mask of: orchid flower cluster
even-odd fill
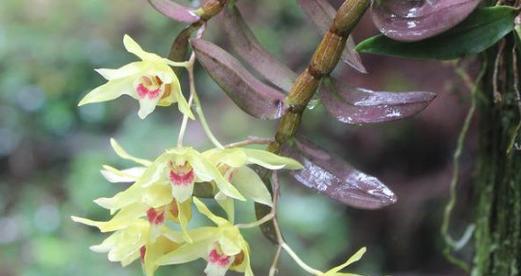
[[[141,59],[117,69],[101,69],[95,70],[109,82],[94,89],[83,98],[79,105],[113,100],[125,94],[139,101],[139,117],[143,119],[153,112],[157,106],[169,106],[176,103],[183,116],[183,120],[177,146],[166,150],[152,161],[136,157],[130,154],[112,138],[111,145],[117,156],[138,164],[132,168],[120,169],[105,165],[100,173],[111,183],[131,183],[128,188],[109,198],[99,198],[93,202],[110,211],[112,217],[107,221],[98,221],[72,216],[73,221],[98,228],[102,232],[111,234],[104,241],[91,247],[93,251],[108,254],[108,259],[125,266],[137,260],[141,261],[144,272],[147,276],[152,276],[159,266],[187,263],[199,259],[204,259],[208,262],[204,272],[208,275],[224,275],[229,270],[241,272],[245,275],[252,275],[250,246],[241,234],[240,229],[260,226],[271,218],[247,224],[234,224],[235,201],[250,201],[273,207],[273,199],[261,178],[249,165],[255,165],[272,171],[282,169],[297,170],[303,167],[297,161],[263,150],[235,146],[226,148],[220,144],[207,126],[192,79],[190,87],[190,100],[186,100],[182,93],[180,83],[172,67],[185,67],[189,72],[189,77],[193,78],[194,56],[185,62],[176,62],[145,51],[127,35],[123,39],[126,50]],[[191,147],[181,145],[188,120],[195,118],[191,110],[193,103],[203,127],[216,147],[202,152]],[[223,209],[226,217],[216,216],[193,192],[200,187],[209,188],[217,204]],[[214,225],[192,228],[190,224],[193,205],[200,215],[207,217]],[[350,275],[338,272],[363,256],[364,248],[342,265],[319,275]]]

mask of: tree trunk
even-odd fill
[[[513,65],[516,59],[513,55],[514,39],[513,35],[509,35],[500,45],[487,53],[487,70],[482,83],[482,91],[479,100],[479,142],[478,169],[476,174],[475,189],[476,194],[475,199],[476,204],[475,215],[476,228],[475,237],[475,254],[472,275],[493,275],[504,276],[521,274],[521,150],[515,148],[520,144],[521,138],[517,137],[517,145],[510,147],[515,136],[519,134],[520,113],[518,96],[515,86],[519,78],[514,75],[519,74]],[[499,91],[501,95],[501,102],[494,101],[494,91]],[[500,55],[499,63],[495,62]]]

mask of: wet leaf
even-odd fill
[[[197,15],[195,10],[181,5],[171,0],[148,0],[149,3],[158,11],[162,14],[174,20],[187,23],[193,23],[199,20],[201,18]]]
[[[262,119],[275,119],[280,118],[284,110],[284,100],[285,96],[282,92],[263,83],[256,78],[234,57],[218,46],[210,42],[199,39],[193,39],[192,44],[198,60],[210,75],[217,83],[238,106],[247,113],[255,117]]]
[[[469,16],[469,15],[479,4],[481,0],[418,0],[414,1],[394,0],[376,0],[372,6],[372,13],[373,21],[379,30],[385,35],[395,40],[404,41],[416,41],[425,39],[439,34],[455,26]]]
[[[322,82],[320,94],[321,101],[332,116],[342,122],[350,124],[357,124],[378,123],[402,119],[416,114],[425,109],[428,104],[435,98],[436,94],[429,92],[423,92],[419,91],[413,92],[384,92],[352,87],[344,83],[340,84],[333,79]]]
[[[240,12],[236,6],[231,9],[225,9],[222,17],[224,25],[225,31],[229,37],[231,45],[240,57],[249,64],[264,77],[269,81],[288,92],[297,76],[294,72],[281,62],[274,57],[262,47],[250,29],[246,24]]]
[[[320,30],[321,34],[325,34],[329,29],[334,18],[336,14],[336,11],[333,6],[331,6],[327,0],[297,0],[300,6],[306,14]],[[349,36],[346,44],[346,48],[343,50],[341,58],[343,62],[344,62],[353,68],[362,73],[367,73],[366,69],[362,63],[360,55],[354,50],[356,45],[352,37],[353,36]]]
[[[387,206],[396,202],[397,198],[391,190],[384,185],[381,181],[374,177],[357,170],[343,160],[336,157],[308,141],[303,138],[299,138],[292,145],[288,144],[283,147],[282,153],[297,160],[304,165],[304,169],[289,172],[293,178],[307,187],[324,194],[331,198],[350,206],[362,209],[377,209]]]
[[[393,40],[382,35],[372,37],[360,43],[355,49],[360,52],[411,58],[436,59],[446,60],[451,59],[455,59],[467,55],[480,53],[493,45],[506,35],[512,31],[514,26],[513,20],[516,15],[516,10],[510,7],[502,6],[478,9],[459,25],[452,29],[440,35],[422,41],[405,43]]]

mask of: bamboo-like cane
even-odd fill
[[[268,150],[275,153],[279,153],[281,146],[293,137],[300,125],[302,114],[315,92],[322,78],[328,75],[335,68],[339,61],[348,36],[364,14],[369,5],[369,0],[346,0],[338,10],[331,26],[316,49],[308,66],[298,77],[294,83],[286,99],[289,108],[281,119],[275,136],[275,140],[268,146]]]
[[[329,30],[323,37],[315,51],[307,68],[298,76],[288,94],[286,101],[289,107],[281,119],[278,126],[273,142],[268,145],[268,150],[274,153],[280,153],[281,146],[294,137],[300,125],[303,112],[316,91],[322,78],[330,74],[339,62],[340,58],[348,37],[351,32],[357,24],[369,6],[371,0],[345,0],[337,12]],[[275,226],[272,220],[261,225],[260,228],[264,235],[274,243],[278,243]],[[256,217],[259,219],[264,217],[272,211],[269,206],[255,203],[255,209]],[[268,189],[271,191],[270,179],[271,173],[264,169],[260,174]]]

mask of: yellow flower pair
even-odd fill
[[[131,155],[112,139],[111,144],[114,150],[121,158],[133,161],[140,166],[119,170],[109,166],[103,166],[102,174],[111,182],[134,182],[127,189],[110,198],[101,198],[94,200],[98,205],[109,210],[113,217],[108,221],[95,221],[83,218],[71,217],[74,221],[97,227],[103,232],[114,232],[103,243],[90,248],[97,252],[108,252],[109,260],[127,265],[141,256],[147,275],[152,275],[157,266],[167,264],[173,260],[156,262],[156,258],[166,259],[161,255],[170,256],[183,255],[185,250],[199,246],[203,242],[208,243],[207,256],[200,252],[196,255],[209,260],[208,275],[218,275],[229,268],[241,271],[250,271],[248,246],[233,223],[233,200],[249,200],[271,206],[271,196],[259,177],[248,165],[255,164],[268,169],[298,169],[302,166],[294,160],[261,150],[242,148],[213,149],[203,152],[187,147],[180,147],[167,150],[153,161],[142,159]],[[203,183],[215,186],[216,198],[222,205],[228,215],[228,219],[220,218],[214,215],[198,200],[192,197],[194,186]],[[192,215],[192,198],[199,211],[217,224],[218,228],[204,228],[191,230],[187,227]],[[166,221],[177,223],[182,232],[178,233],[167,226]],[[241,264],[238,258],[243,258],[247,266]],[[166,248],[171,249],[167,254]]]
[[[132,183],[128,188],[112,197],[95,199],[95,203],[110,211],[112,218],[107,221],[98,221],[72,216],[74,221],[99,228],[101,232],[112,233],[101,244],[92,246],[90,250],[108,254],[108,259],[113,262],[120,262],[124,267],[140,258],[146,276],[153,276],[158,266],[186,263],[201,258],[208,262],[204,272],[210,276],[223,276],[229,270],[241,272],[248,276],[252,276],[249,246],[234,223],[235,200],[248,200],[265,205],[272,206],[271,194],[259,176],[249,165],[254,165],[271,170],[289,169],[293,170],[303,168],[297,161],[262,150],[246,148],[216,148],[201,152],[189,147],[179,146],[165,151],[152,161],[132,156],[112,138],[111,146],[121,158],[135,162],[137,166],[121,170],[105,165],[100,173],[110,182]],[[138,116],[143,119],[158,106],[169,106],[176,102],[181,113],[190,118],[194,118],[189,105],[182,93],[179,80],[170,66],[186,66],[186,63],[177,63],[145,51],[126,34],[123,42],[127,51],[136,55],[141,61],[131,63],[118,69],[100,69],[96,70],[109,82],[91,91],[80,101],[79,105],[112,100],[126,94],[139,101]],[[225,211],[227,218],[220,217],[211,212],[204,203],[193,195],[198,184],[211,188],[215,200]],[[199,212],[216,225],[191,229],[188,224],[192,218],[192,202]],[[345,263],[322,274],[328,276],[355,275],[338,272],[351,263],[359,260],[365,251],[364,247]]]

